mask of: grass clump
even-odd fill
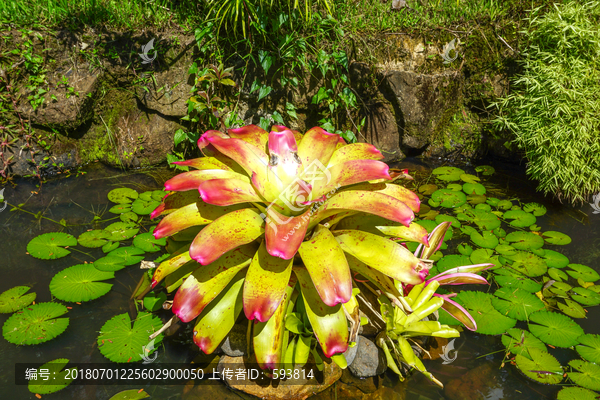
[[[527,173],[540,182],[538,190],[556,195],[560,200],[583,202],[592,194],[600,191],[600,70],[600,2],[572,2],[555,6],[542,16],[539,8],[534,10],[528,19],[529,25],[525,33],[530,38],[522,59],[523,72],[515,79],[512,93],[495,103],[500,113],[495,121],[498,127],[509,129],[515,136],[514,142],[524,151],[528,162]]]

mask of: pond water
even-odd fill
[[[398,399],[416,400],[437,399],[528,399],[555,398],[559,387],[536,384],[521,375],[516,368],[508,364],[500,369],[504,356],[503,347],[498,337],[467,332],[456,339],[457,359],[444,366],[441,359],[425,361],[426,368],[447,386],[446,392],[437,388],[420,374],[414,374],[400,384],[393,374],[387,374],[381,387],[393,391]],[[0,397],[8,399],[34,399],[27,387],[14,385],[14,362],[45,362],[58,358],[67,358],[73,362],[106,362],[95,344],[98,332],[104,323],[115,315],[131,311],[130,297],[143,272],[134,267],[128,267],[115,273],[114,286],[108,294],[89,303],[68,303],[70,323],[67,331],[50,341],[34,346],[16,346],[0,338]],[[70,225],[67,231],[75,236],[95,226],[91,224],[96,214],[103,219],[115,218],[108,210],[112,205],[105,196],[112,189],[126,185],[140,191],[160,189],[164,181],[173,175],[173,171],[164,168],[127,172],[102,167],[97,164],[88,169],[85,175],[54,180],[43,185],[41,194],[31,195],[36,189],[33,182],[24,180],[4,191],[5,200],[11,204],[25,203],[24,209],[57,221],[64,219]],[[48,285],[54,275],[65,267],[95,260],[103,255],[100,249],[84,249],[85,253],[74,251],[67,257],[49,261],[36,259],[26,254],[27,242],[41,233],[59,231],[63,227],[46,219],[37,220],[33,215],[21,212],[11,212],[9,207],[0,214],[0,293],[16,285],[28,285],[37,293],[36,303],[52,300]],[[545,230],[556,230],[567,234],[574,240],[560,249],[570,260],[600,270],[600,215],[594,215],[590,206],[573,207],[562,205],[535,192],[535,183],[528,180],[520,168],[508,165],[495,165],[497,171],[489,180],[489,184],[502,190],[510,198],[519,198],[524,202],[535,202],[545,205],[548,212],[536,222]],[[169,386],[149,385],[144,389],[155,399],[238,398],[221,385],[189,392],[184,386]],[[158,362],[190,362],[198,353],[196,346],[178,338],[192,338],[188,332],[164,341],[160,350]],[[60,392],[42,397],[49,399],[107,399],[128,386],[89,386],[73,385]],[[600,334],[600,307],[590,307],[587,319],[577,321],[587,333]],[[433,167],[417,160],[407,160],[397,165],[421,176],[429,174]],[[571,350],[557,350],[552,352],[564,366],[572,357]],[[317,396],[321,399],[338,399],[337,385]],[[390,398],[381,390],[363,398]],[[165,310],[158,315],[165,321],[173,314]],[[459,381],[467,372],[472,379],[467,383]],[[10,315],[0,313],[0,323],[4,323]]]

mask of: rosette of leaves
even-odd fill
[[[420,284],[426,276],[429,265],[386,236],[400,237],[427,245],[427,230],[412,222],[420,204],[417,194],[393,182],[399,178],[409,178],[404,171],[394,172],[380,160],[383,156],[374,146],[363,143],[346,144],[340,136],[314,127],[303,135],[282,126],[273,126],[271,133],[251,125],[226,132],[208,131],[197,140],[204,157],[175,163],[194,169],[176,176],[164,184],[168,194],[150,217],[165,216],[153,232],[156,239],[164,238],[193,227],[204,226],[190,243],[189,249],[161,263],[154,273],[152,287],[188,263],[198,263],[196,268],[185,280],[175,295],[172,310],[184,323],[195,319],[194,342],[206,353],[212,353],[227,334],[242,310],[247,319],[253,320],[254,350],[260,367],[272,368],[281,361],[285,311],[289,284],[297,280],[292,290],[301,293],[314,334],[326,358],[345,352],[349,343],[348,322],[342,305],[352,300],[352,269],[387,287],[386,293],[396,301],[401,295],[391,282],[392,278],[407,284]],[[379,225],[395,229],[384,234],[371,224],[365,231],[355,215],[377,216],[384,222]],[[344,225],[344,218],[353,218]]]

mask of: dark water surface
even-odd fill
[[[476,389],[484,399],[554,399],[559,387],[538,385],[526,379],[511,365],[500,368],[504,355],[499,337],[466,333],[456,339],[457,359],[452,363],[444,366],[441,359],[425,361],[426,367],[448,387],[446,392],[432,385],[421,374],[414,374],[402,384],[391,373],[383,381],[383,387],[393,387],[394,398],[412,400],[468,398],[469,388],[461,386],[458,380],[470,371],[482,384]],[[70,323],[66,331],[54,339],[36,346],[16,346],[0,338],[0,399],[36,399],[25,386],[16,386],[14,380],[14,366],[16,362],[45,362],[58,358],[67,358],[72,362],[108,362],[97,349],[96,339],[101,326],[115,315],[129,311],[131,294],[142,274],[140,270],[132,266],[116,272],[113,289],[102,298],[79,305],[68,302]],[[31,195],[36,189],[32,182],[23,180],[15,187],[7,187],[3,195],[10,204],[26,203],[25,209],[34,213],[42,212],[45,217],[58,221],[64,219],[70,224],[82,224],[65,230],[75,236],[95,226],[91,222],[96,214],[106,219],[115,217],[108,210],[112,205],[105,196],[111,189],[125,185],[140,191],[158,189],[174,173],[166,168],[126,173],[94,165],[85,176],[63,178],[44,184],[41,194]],[[72,265],[95,260],[103,255],[100,249],[77,248],[89,254],[72,251],[71,255],[57,260],[38,260],[26,254],[27,242],[41,233],[64,230],[60,225],[44,219],[38,221],[31,215],[20,212],[10,212],[10,206],[0,214],[0,293],[15,286],[28,284],[37,295],[36,302],[52,301],[48,286],[53,276],[61,270]],[[539,202],[548,208],[547,214],[538,218],[537,224],[544,230],[557,230],[570,236],[574,241],[568,246],[545,246],[564,253],[572,263],[581,263],[600,271],[600,214],[594,215],[589,204],[579,207],[566,206],[535,192],[535,182],[528,181],[521,168],[496,164],[496,173],[489,180],[493,187],[501,189],[508,198],[519,198],[523,202]],[[155,399],[239,398],[222,385],[206,387],[184,394],[184,386],[167,386],[149,385],[144,388]],[[176,338],[191,338],[191,332],[183,332],[174,339],[166,339],[159,351],[158,362],[188,362],[199,353],[195,346]],[[73,385],[60,392],[42,397],[45,399],[107,399],[128,386],[89,386]],[[600,334],[600,307],[590,307],[587,320],[577,320],[587,333]],[[418,177],[428,175],[432,166],[413,160],[400,163],[400,167],[407,168]],[[574,356],[571,350],[552,352],[564,366]],[[334,387],[319,395],[319,399],[341,398]],[[363,396],[370,399],[391,397],[382,392]],[[0,313],[0,323],[4,324],[9,315]],[[166,311],[160,315],[165,322],[172,313]],[[448,397],[449,392],[466,394],[461,397]]]

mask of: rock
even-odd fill
[[[247,331],[246,327],[242,325],[236,324],[232,329],[229,334],[223,342],[220,347],[223,352],[228,356],[233,357],[240,357],[246,355],[246,335]]]
[[[384,101],[372,104],[366,117],[365,125],[362,132],[364,139],[361,136],[360,141],[365,141],[377,147],[382,153],[384,157],[383,161],[397,161],[406,158],[400,148],[400,133],[396,118],[393,113],[391,103]]]
[[[446,384],[444,388],[444,393],[447,398],[451,400],[462,400],[466,399],[473,400],[483,400],[489,398],[495,388],[500,386],[497,374],[497,368],[490,363],[486,363],[471,370],[459,378],[453,380]]]
[[[358,377],[363,378],[370,377],[382,374],[387,368],[387,362],[383,350],[378,347],[370,340],[364,337],[359,336],[360,338],[357,346],[358,348],[356,356],[352,364],[347,367],[351,373]]]
[[[315,371],[315,378],[308,380],[297,380],[293,379],[281,380],[276,383],[263,377],[256,380],[244,380],[240,381],[225,379],[225,383],[230,387],[265,400],[303,400],[326,389],[335,383],[342,376],[342,370],[332,361],[325,363],[323,372]],[[235,357],[223,356],[219,362],[216,370],[224,371],[224,368],[243,368],[247,371],[257,369],[256,364],[249,363],[248,360],[241,357]]]
[[[358,345],[360,341],[360,336],[357,336],[357,343],[352,347],[348,347],[348,349],[343,354],[345,358],[348,365],[352,364],[355,358],[358,351]]]

